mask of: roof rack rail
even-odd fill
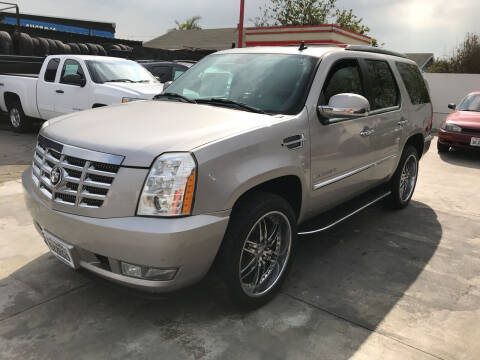
[[[365,52],[376,53],[394,56],[404,58],[409,58],[405,54],[388,50],[375,47],[371,46],[355,45],[349,45],[344,49],[352,51],[360,51]]]

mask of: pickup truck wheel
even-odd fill
[[[393,208],[400,209],[406,207],[409,203],[413,195],[416,184],[418,174],[419,158],[417,151],[412,145],[408,145],[403,152],[399,163],[397,169],[390,182],[392,194],[390,196],[390,203]]]
[[[220,270],[233,301],[242,308],[251,309],[257,308],[271,300],[279,290],[289,271],[293,259],[297,233],[295,216],[289,203],[280,196],[266,193],[255,193],[254,195],[244,199],[234,209],[219,256]]]
[[[21,103],[17,101],[9,106],[9,117],[10,125],[13,131],[20,133],[27,132],[30,128],[31,124],[24,113]]]

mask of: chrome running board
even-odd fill
[[[306,231],[301,231],[296,234],[300,235],[309,235],[319,233],[327,230],[331,228],[349,218],[365,209],[370,206],[376,203],[385,198],[391,194],[391,191],[388,191],[378,196],[372,200],[362,206],[342,217],[332,222],[327,225],[317,229]]]

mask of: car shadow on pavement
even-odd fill
[[[439,153],[440,158],[444,161],[451,164],[476,169],[480,169],[480,148],[478,151],[465,149],[452,149],[446,153]]]
[[[162,295],[151,295],[120,287],[82,271],[73,272],[49,254],[42,255],[0,282],[0,286],[5,292],[14,281],[25,288],[21,291],[12,291],[11,304],[0,312],[0,353],[16,355],[11,357],[25,358],[24,354],[46,354],[43,358],[55,358],[68,352],[70,358],[116,358],[120,357],[151,358],[161,353],[165,359],[201,358],[206,357],[263,359],[290,358],[317,358],[348,359],[356,352],[413,284],[429,262],[436,250],[442,237],[442,228],[433,209],[422,203],[412,201],[409,207],[400,211],[386,210],[383,205],[376,205],[320,236],[311,236],[300,239],[296,259],[289,278],[277,298],[262,308],[252,312],[241,311],[231,304],[213,275],[209,276],[199,284],[178,292]]]

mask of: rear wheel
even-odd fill
[[[279,290],[290,269],[294,254],[296,238],[296,220],[292,209],[288,202],[279,196],[272,194],[258,192],[242,200],[234,209],[219,255],[220,270],[233,301],[242,308],[254,309],[270,301]]]
[[[437,142],[437,149],[439,153],[445,153],[449,151],[450,147],[449,145],[443,144],[438,141]]]
[[[21,103],[18,100],[13,102],[13,103],[9,105],[9,120],[11,129],[16,132],[21,133],[29,131],[31,127],[31,123],[24,113]]]
[[[417,150],[412,145],[407,145],[403,152],[399,163],[397,169],[390,182],[391,194],[389,198],[391,206],[394,208],[399,209],[406,207],[409,203],[413,195],[417,180],[418,172],[419,158]]]

